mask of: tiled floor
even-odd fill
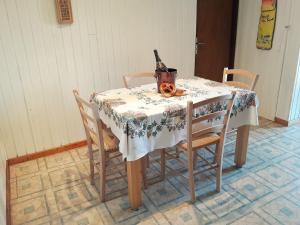
[[[128,203],[128,199],[126,195],[116,198],[103,204],[99,202],[98,195],[95,187],[90,185],[88,177],[89,171],[86,149],[78,149],[68,152],[23,163],[11,167],[11,198],[12,220],[14,225],[25,224],[38,224],[51,225],[66,224],[70,225],[117,224],[230,224],[238,225],[263,224],[300,224],[300,125],[285,128],[266,120],[261,120],[261,127],[251,131],[248,159],[247,164],[241,169],[235,169],[233,162],[233,144],[226,146],[224,162],[223,189],[221,193],[216,193],[213,173],[207,173],[197,178],[197,201],[194,205],[189,204],[189,191],[180,177],[169,177],[164,181],[153,185],[143,192],[144,205],[137,211],[130,211]],[[125,180],[107,185],[109,189],[113,189],[117,186],[126,186]],[[157,171],[155,164],[151,171]]]

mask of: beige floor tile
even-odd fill
[[[22,197],[22,196],[35,193],[43,190],[43,186],[42,184],[41,177],[39,176],[32,176],[34,177],[22,178],[17,178],[17,189],[18,197]]]
[[[59,210],[63,210],[69,208],[76,207],[80,207],[80,205],[86,202],[93,200],[93,199],[87,188],[85,184],[80,184],[75,186],[60,190],[55,192],[55,196],[57,204]]]
[[[10,195],[11,199],[16,199],[18,197],[17,194],[17,188],[16,179],[12,180],[10,182]]]
[[[76,166],[72,166],[49,172],[49,175],[51,183],[53,187],[65,184],[70,183],[74,181],[80,180],[81,178],[80,174]]]
[[[103,225],[104,223],[99,213],[95,207],[90,209],[84,210],[74,215],[67,216],[67,217],[63,219],[64,223],[64,225],[86,225],[84,224],[93,225]]]
[[[12,205],[11,211],[11,215],[13,224],[17,225],[21,224],[25,222],[30,222],[30,221],[38,219],[48,215],[48,213],[45,198],[46,197],[42,196],[37,198],[28,200],[23,202]]]
[[[201,213],[197,208],[192,205],[185,203],[166,211],[164,214],[172,224],[180,225],[183,224],[191,225],[196,224],[204,224],[208,222],[209,222],[207,217]]]
[[[39,168],[36,160],[31,160],[26,162],[14,165],[13,164],[10,168],[10,177],[13,178],[23,176],[30,174],[35,173],[39,171]]]
[[[54,168],[54,167],[66,165],[71,163],[74,162],[74,161],[70,153],[68,152],[64,152],[62,153],[61,153],[51,156],[45,158],[47,168]]]

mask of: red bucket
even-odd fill
[[[159,94],[160,92],[160,87],[161,83],[171,83],[175,85],[175,81],[177,76],[177,70],[173,68],[168,68],[168,72],[155,71],[155,75],[157,82],[157,89]]]

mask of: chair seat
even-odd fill
[[[214,133],[215,134],[208,134],[204,135],[193,141],[192,142],[192,146],[193,150],[198,150],[196,149],[202,148],[206,146],[218,143],[220,140],[220,136]],[[182,143],[184,144],[178,144],[177,146],[185,150],[188,150],[187,143]]]
[[[105,151],[114,151],[118,150],[118,143],[117,138],[116,138],[109,133],[107,131],[103,130],[103,135],[104,147]],[[95,141],[93,140],[97,140],[93,137],[92,138],[93,142]],[[98,144],[97,142],[96,145]],[[92,143],[94,144],[96,143],[94,143]]]

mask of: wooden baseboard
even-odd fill
[[[6,225],[11,225],[11,212],[10,214],[11,210],[10,197],[10,173],[9,164],[7,160],[6,162]]]
[[[289,121],[276,117],[275,118],[275,122],[284,126],[289,126],[289,124],[290,126]]]
[[[9,159],[6,162],[6,225],[11,225],[11,216],[10,191],[11,193],[10,186],[10,166],[16,164],[43,157],[48,156],[77,148],[82,147],[87,145],[87,144],[86,140],[82,140],[77,142],[65,145],[47,150],[22,156]]]
[[[24,162],[51,155],[62,152],[77,148],[82,147],[87,145],[87,144],[86,140],[82,140],[77,142],[65,145],[64,145],[47,150],[26,155],[13,158],[7,160],[9,166],[12,165]]]

